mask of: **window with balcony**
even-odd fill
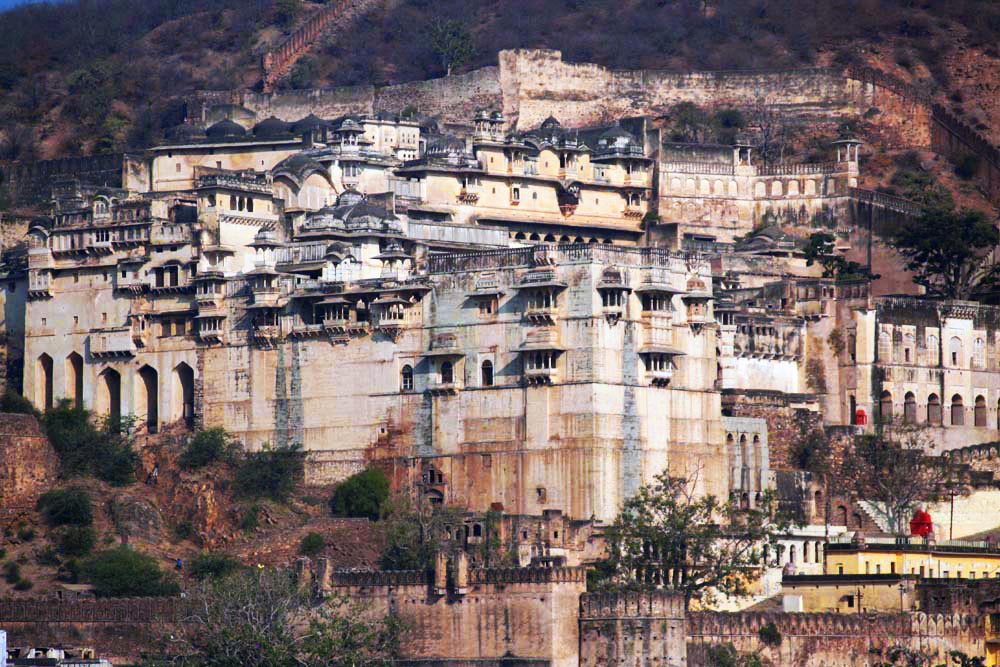
[[[525,362],[527,370],[531,371],[554,370],[556,366],[557,352],[552,350],[530,352],[526,355]]]
[[[407,392],[413,390],[413,368],[409,365],[404,365],[401,370],[401,382],[400,380],[401,391]]]

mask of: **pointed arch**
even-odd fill
[[[193,426],[194,418],[194,371],[187,363],[181,362],[174,369],[172,373],[172,395],[170,421],[175,422],[182,420],[189,427]]]
[[[81,355],[76,352],[72,352],[67,357],[65,363],[66,388],[65,389],[66,395],[72,402],[73,406],[79,409],[83,408],[83,359]]]
[[[158,404],[159,399],[158,382],[158,373],[152,366],[144,365],[138,372],[139,381],[135,383],[136,391],[136,400],[134,404],[137,411],[137,416],[147,427],[148,433],[157,433],[159,423]]]
[[[97,412],[110,418],[114,422],[121,420],[121,376],[117,371],[111,368],[105,368],[99,376],[98,391],[96,405]]]
[[[38,358],[36,364],[36,397],[35,402],[37,406],[43,410],[50,410],[53,406],[53,361],[51,356],[46,353],[42,353]]]

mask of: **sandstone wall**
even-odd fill
[[[709,646],[731,643],[740,651],[758,652],[775,667],[860,667],[869,665],[872,658],[870,649],[901,645],[934,654],[938,659],[931,664],[943,663],[948,650],[959,650],[971,655],[985,655],[985,619],[980,617],[958,615],[896,614],[817,614],[751,613],[725,614],[709,612],[688,613],[688,664],[692,667],[708,667],[707,656]],[[760,629],[772,622],[781,635],[781,643],[775,646],[765,645],[760,638]]]
[[[121,187],[122,177],[123,154],[115,153],[82,157],[64,158],[31,162],[10,162],[0,165],[0,174],[11,198],[12,204],[16,206],[24,206],[46,202],[51,196],[51,183],[56,180],[75,178],[86,184],[114,187]]]
[[[685,667],[687,660],[684,604],[681,596],[664,591],[584,594],[580,600],[580,638],[579,667]]]
[[[0,522],[6,523],[19,517],[23,512],[32,510],[38,497],[51,487],[58,474],[58,459],[34,416],[18,414],[0,413]],[[0,613],[0,621],[5,617]]]

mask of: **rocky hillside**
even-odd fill
[[[473,0],[374,0],[353,4],[349,20],[334,22],[278,85],[298,88],[418,80],[495,63],[497,50],[515,47],[559,48],[569,60],[596,62],[616,68],[723,69],[794,67],[867,61],[933,93],[971,123],[987,129],[1000,127],[997,90],[1000,72],[996,38],[1000,31],[1000,6],[989,0],[957,0],[947,3],[877,0],[804,3],[787,0],[625,0],[615,3],[592,0],[511,0],[501,3]],[[245,88],[260,86],[260,55],[324,7],[318,0],[74,0],[58,4],[27,6],[0,14],[0,137],[0,159],[27,159],[98,152],[146,145],[181,118],[177,97],[194,90]]]

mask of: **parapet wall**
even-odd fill
[[[664,591],[583,594],[580,599],[580,636],[579,667],[684,667],[686,663],[686,637],[684,603],[681,595]]]
[[[688,664],[692,667],[706,667],[709,646],[731,643],[739,651],[758,652],[775,667],[860,667],[871,663],[871,649],[900,645],[937,655],[933,665],[943,661],[948,650],[959,650],[971,655],[985,655],[985,622],[981,616],[909,614],[790,614],[771,612],[726,614],[710,612],[694,612],[687,615],[688,639]],[[780,643],[768,645],[761,640],[760,630],[772,624],[781,636]]]

